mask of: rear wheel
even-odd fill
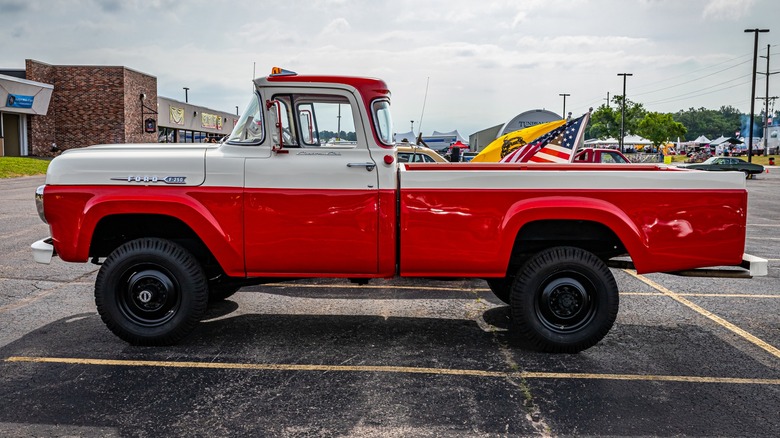
[[[98,274],[95,287],[95,300],[99,314],[109,329],[120,338],[134,345],[170,345],[179,341],[192,331],[206,310],[208,299],[208,291],[203,270],[193,256],[180,246],[164,239],[144,238],[127,242],[109,255]]]
[[[612,327],[618,311],[619,301],[617,286],[613,276],[608,267],[592,253],[573,247],[556,247],[541,252],[532,258],[519,270],[511,291],[511,304],[514,330],[529,341],[539,350],[549,352],[575,353],[591,347],[600,341]]]

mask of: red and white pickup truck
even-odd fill
[[[255,81],[255,94],[229,138],[222,144],[180,144],[102,145],[68,151],[51,162],[45,183],[36,193],[39,214],[50,225],[51,237],[32,244],[35,260],[47,264],[55,254],[66,262],[92,262],[101,265],[95,287],[96,308],[107,326],[119,337],[133,344],[160,345],[175,343],[192,331],[212,300],[225,298],[242,286],[295,278],[338,277],[364,282],[374,277],[484,278],[499,298],[511,305],[514,331],[545,352],[576,352],[593,346],[609,332],[618,311],[618,290],[609,266],[634,266],[638,273],[682,271],[715,266],[744,266],[746,275],[766,275],[766,260],[744,256],[748,195],[743,174],[692,171],[659,165],[585,164],[397,164],[390,111],[390,92],[384,81],[367,78],[299,75],[284,71]],[[336,132],[355,132],[351,141],[320,139],[320,132],[338,123]],[[441,255],[471,263],[445,263]]]

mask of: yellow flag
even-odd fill
[[[514,150],[565,124],[566,120],[562,119],[557,121],[550,122],[536,125],[508,133],[496,139],[489,144],[477,155],[470,161],[475,162],[498,162],[505,156]]]

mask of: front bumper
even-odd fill
[[[50,264],[52,257],[57,254],[52,243],[53,241],[51,237],[47,237],[47,238],[36,241],[31,246],[33,253],[33,257],[35,262],[43,264]]]

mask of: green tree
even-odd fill
[[[741,130],[743,122],[741,121],[747,117],[731,106],[723,106],[718,110],[711,110],[702,107],[698,109],[690,108],[686,111],[679,111],[673,116],[676,121],[682,123],[688,130],[684,140],[689,141],[693,140],[699,136],[703,135],[711,139],[716,138],[722,135],[729,137],[734,135],[734,133]]]
[[[590,121],[585,134],[586,138],[600,138],[602,139],[610,137],[618,138],[619,134],[619,114],[616,114],[614,110],[606,105],[600,105],[591,115]]]
[[[586,138],[605,138],[609,137],[618,138],[620,134],[621,116],[623,100],[623,96],[614,96],[612,100],[615,105],[614,108],[602,104],[591,116],[590,124],[586,132]],[[643,105],[626,99],[624,130],[626,135],[637,133],[637,127],[639,122],[643,119],[646,112]]]
[[[645,114],[644,118],[637,124],[637,133],[651,141],[656,148],[666,142],[685,135],[687,131],[686,127],[681,123],[674,121],[672,114],[666,114],[654,112],[650,112]]]

